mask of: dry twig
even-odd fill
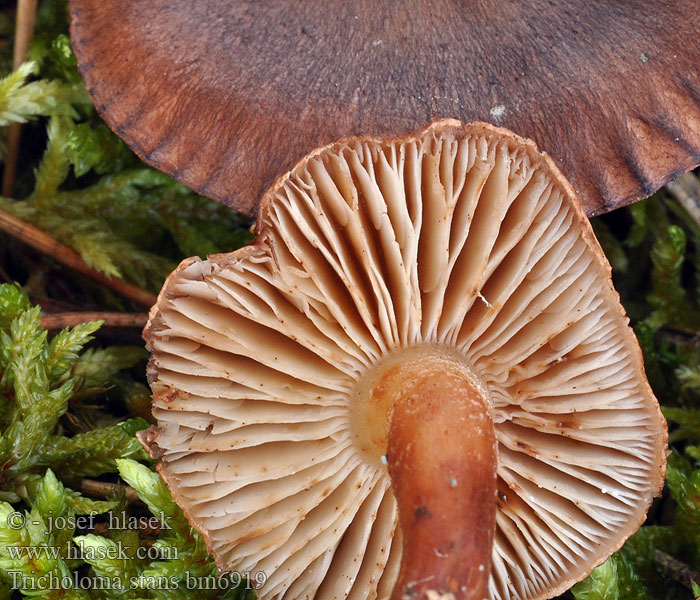
[[[655,561],[658,567],[668,576],[690,589],[692,588],[691,582],[694,581],[700,585],[700,573],[685,563],[664,552],[657,549],[655,552]]]
[[[74,270],[100,283],[126,298],[140,305],[149,307],[156,303],[155,295],[120,279],[108,276],[88,266],[77,252],[54,239],[39,229],[3,211],[0,211],[0,230],[7,233]]]
[[[64,313],[50,314],[42,317],[42,326],[48,330],[56,330],[74,326],[80,323],[92,321],[103,321],[105,327],[120,327],[143,328],[147,322],[148,316],[146,313],[93,312],[73,312],[69,313]]]
[[[32,38],[37,10],[37,0],[18,0],[13,55],[13,69],[17,69],[25,60],[29,43]],[[6,158],[2,184],[2,195],[11,197],[15,179],[21,129],[21,123],[12,123],[9,127]]]
[[[81,481],[81,492],[93,497],[100,497],[105,498],[112,492],[120,488],[124,490],[126,499],[129,502],[135,502],[140,500],[135,489],[129,486],[105,482],[84,478]]]
[[[666,184],[666,188],[676,200],[680,203],[696,224],[700,228],[700,181],[693,173],[689,172]]]

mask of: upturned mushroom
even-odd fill
[[[668,180],[700,163],[700,23],[695,2],[639,0],[632,5],[618,1],[508,0],[374,2],[359,0],[326,3],[321,11],[317,2],[201,0],[71,0],[72,38],[81,71],[100,114],[146,161],[200,192],[252,215],[263,192],[311,149],[351,135],[382,135],[414,130],[440,118],[488,121],[532,139],[552,156],[575,189],[590,216],[650,195]]]
[[[149,371],[158,425],[143,436],[177,502],[204,537],[221,570],[266,574],[260,599],[392,598],[463,599],[552,598],[606,559],[638,528],[664,477],[667,430],[644,374],[641,353],[610,280],[610,270],[572,189],[550,159],[529,142],[503,129],[448,120],[396,139],[351,138],[312,152],[270,189],[261,202],[255,244],[232,253],[184,261],[166,282],[144,333],[152,353]]]

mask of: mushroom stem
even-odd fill
[[[483,387],[465,366],[452,361],[434,358],[406,364],[390,371],[388,388],[395,394],[389,428],[387,456],[388,466],[399,508],[399,517],[404,539],[402,562],[391,600],[483,599],[487,597],[495,523],[497,449],[491,409]]]

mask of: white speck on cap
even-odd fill
[[[497,105],[490,109],[489,115],[495,120],[499,122],[504,115],[506,111],[505,105]]]

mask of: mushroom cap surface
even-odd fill
[[[259,598],[387,598],[396,579],[401,550],[396,504],[386,466],[364,453],[353,425],[357,390],[402,352],[437,351],[463,361],[488,389],[498,447],[496,527],[490,585],[491,598],[548,598],[562,592],[614,552],[640,526],[653,496],[661,490],[665,468],[666,428],[644,373],[641,353],[610,279],[610,269],[570,185],[533,143],[482,122],[468,125],[448,120],[390,142],[362,137],[341,141],[311,153],[269,191],[261,202],[256,243],[232,253],[185,260],[166,282],[144,334],[152,353],[149,371],[158,425],[143,437],[174,497],[206,540],[221,569],[267,573]]]
[[[516,131],[546,149],[573,185],[590,217],[650,195],[668,180],[700,163],[700,22],[694,2],[593,0],[583,2],[498,0],[380,3],[361,0],[326,3],[321,10],[317,2],[192,0],[71,0],[73,46],[93,101],[104,119],[143,159],[201,193],[252,215],[263,192],[311,149],[351,135],[391,135],[417,129],[441,118],[484,121]]]

